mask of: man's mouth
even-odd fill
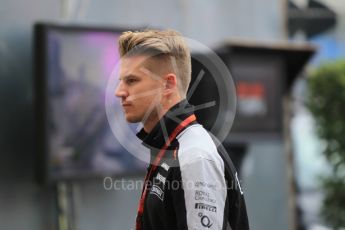
[[[122,107],[128,107],[132,105],[129,103],[122,103]]]

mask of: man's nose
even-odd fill
[[[128,93],[123,86],[122,82],[120,82],[117,87],[115,91],[115,96],[120,98],[124,98],[128,96]]]

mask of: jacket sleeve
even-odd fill
[[[194,148],[183,153],[179,154],[180,168],[183,192],[183,201],[185,208],[185,220],[189,230],[204,229],[214,229],[218,230],[227,229],[224,225],[224,214],[227,195],[227,189],[224,173],[224,163],[217,152],[206,152],[200,149]]]

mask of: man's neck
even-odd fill
[[[180,99],[175,99],[177,100],[174,100],[170,103],[166,103],[165,107],[163,104],[162,109],[157,115],[152,118],[147,120],[146,120],[143,126],[144,129],[146,133],[150,133],[152,130],[157,124],[160,120],[171,108],[172,107],[183,100]]]

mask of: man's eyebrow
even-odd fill
[[[125,80],[129,78],[138,78],[138,76],[133,74],[128,74],[130,75],[120,76],[119,80]]]

